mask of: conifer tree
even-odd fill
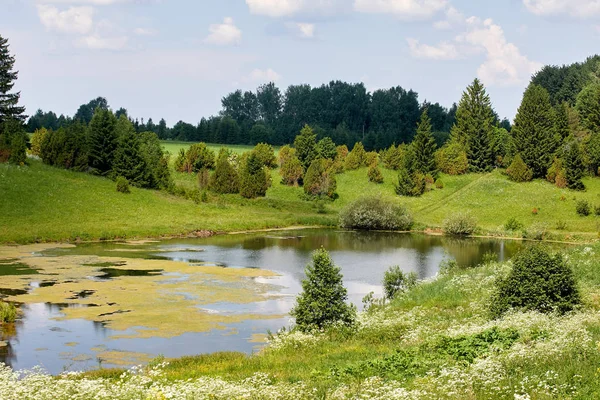
[[[295,305],[289,314],[296,319],[296,324],[301,331],[308,331],[325,328],[336,323],[341,323],[349,325],[354,323],[356,316],[355,306],[346,304],[348,298],[346,289],[343,284],[343,278],[340,267],[336,266],[327,251],[323,247],[312,254],[312,265],[306,266],[306,278],[302,283],[302,293],[297,297]]]
[[[565,162],[565,172],[567,183],[567,187],[574,190],[583,190],[586,188],[581,180],[584,173],[584,165],[580,149],[578,143],[572,142],[567,150]]]
[[[520,107],[516,116],[514,126],[511,132],[513,136],[515,149],[521,156],[526,165],[532,170],[534,178],[541,178],[545,177],[553,159],[553,155],[557,147],[555,132],[555,119],[553,110],[547,90],[537,84],[532,84],[526,90]]]
[[[456,120],[451,132],[451,140],[456,143],[463,145],[466,150],[470,169],[475,172],[489,171],[493,166],[494,162],[490,142],[490,138],[493,126],[494,116],[490,98],[481,82],[476,78],[473,83],[469,86],[463,94],[458,106],[456,113]]]
[[[96,109],[89,126],[89,165],[95,172],[101,175],[106,175],[112,170],[115,153],[118,145],[118,138],[116,130],[116,119],[112,111],[100,107]]]
[[[140,142],[133,125],[125,115],[121,115],[116,124],[116,130],[118,138],[118,146],[115,152],[113,163],[113,171],[112,173],[115,178],[120,176],[126,178],[132,185],[140,187],[150,187],[152,175],[140,150]]]
[[[584,88],[577,97],[576,108],[580,115],[583,126],[593,132],[600,133],[600,83],[592,83]]]
[[[10,93],[18,77],[18,71],[13,70],[15,61],[15,57],[10,54],[9,49],[8,39],[4,38],[0,35],[0,130],[3,122],[9,119],[14,119],[22,123],[26,117],[24,114],[25,108],[18,105],[20,97],[20,92]]]
[[[432,125],[426,108],[422,114],[421,119],[418,125],[416,135],[412,143],[414,158],[413,156],[414,167],[413,165],[414,170],[423,174],[427,174],[436,175],[436,164],[434,156],[436,149],[436,143],[431,131]]]
[[[296,150],[296,154],[298,158],[302,164],[305,170],[307,170],[317,155],[316,152],[316,135],[313,130],[309,125],[305,125],[300,132],[300,134],[295,138],[294,142],[294,146]]]
[[[215,171],[210,180],[210,189],[216,193],[227,194],[239,193],[240,188],[239,185],[239,177],[237,172],[229,161],[229,152],[225,149],[221,148],[216,162]]]
[[[556,140],[557,147],[559,147],[563,142],[570,134],[569,113],[569,107],[568,103],[564,102],[555,107],[555,121],[554,125]]]
[[[304,177],[304,190],[307,195],[321,197],[328,197],[332,198],[335,196],[335,192],[337,188],[337,182],[334,174],[330,168],[332,164],[331,160],[315,159],[311,164]]]
[[[250,153],[241,169],[240,178],[240,193],[242,197],[249,198],[264,197],[270,185],[270,180],[265,170],[265,167],[260,157],[256,152],[252,151]]]

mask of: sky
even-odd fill
[[[397,86],[418,91],[420,101],[438,102],[447,107],[458,101],[465,87],[477,77],[484,81],[496,110],[501,117],[513,118],[532,74],[545,64],[561,65],[580,61],[600,51],[600,0],[192,0],[0,0],[0,35],[8,39],[20,74],[16,89],[21,91],[21,102],[31,115],[39,108],[73,116],[79,105],[99,96],[106,97],[112,108],[126,107],[131,117],[166,119],[169,126],[180,120],[192,123],[219,112],[222,97],[237,89],[251,90],[272,80],[283,90],[289,85],[307,83],[316,86],[335,80],[364,83],[369,91]]]

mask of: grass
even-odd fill
[[[0,325],[3,323],[10,323],[15,322],[17,317],[18,313],[17,309],[14,304],[0,301]]]

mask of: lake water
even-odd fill
[[[65,248],[48,248],[38,252],[30,252],[12,266],[0,265],[0,294],[12,301],[22,302],[23,317],[18,323],[0,328],[5,345],[0,347],[0,360],[17,369],[27,369],[39,365],[54,374],[67,370],[84,370],[103,367],[136,365],[158,355],[173,357],[220,351],[254,352],[261,346],[262,335],[290,324],[288,313],[301,286],[305,267],[311,258],[311,252],[322,246],[329,251],[335,263],[341,267],[350,301],[361,307],[361,299],[371,291],[381,297],[383,273],[391,266],[398,265],[405,271],[417,273],[420,279],[435,277],[444,259],[454,259],[463,266],[476,266],[486,253],[494,253],[499,260],[508,259],[520,248],[521,242],[486,239],[469,239],[394,233],[353,232],[321,229],[317,230],[283,231],[149,242],[83,244]],[[17,287],[26,282],[27,288]]]

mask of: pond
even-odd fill
[[[521,242],[486,239],[460,239],[448,237],[393,233],[355,232],[320,229],[310,229],[157,241],[110,242],[73,245],[36,245],[0,248],[0,297],[20,304],[23,315],[18,323],[1,327],[0,360],[17,369],[28,369],[38,365],[55,374],[68,370],[85,370],[101,367],[130,366],[146,362],[156,356],[174,357],[220,351],[256,352],[264,343],[266,333],[290,324],[288,313],[301,287],[304,271],[313,250],[323,247],[329,251],[336,264],[341,267],[350,300],[360,308],[362,298],[371,291],[381,297],[381,281],[384,273],[391,265],[399,265],[404,271],[417,273],[420,279],[435,277],[444,259],[455,259],[462,266],[476,266],[486,253],[493,253],[500,261],[511,257],[521,246]]]

